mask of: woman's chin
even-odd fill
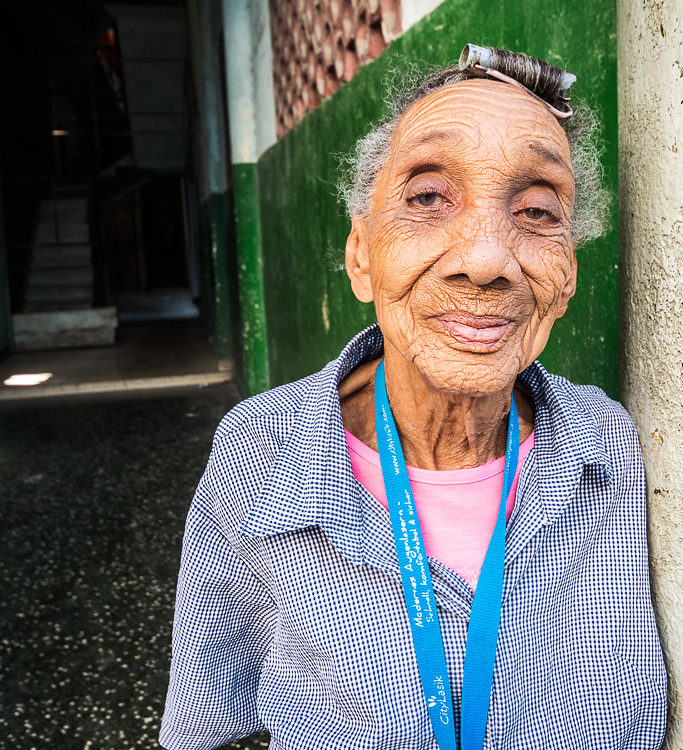
[[[511,390],[518,373],[518,360],[509,356],[492,356],[474,352],[458,352],[458,356],[443,358],[435,357],[427,362],[421,362],[417,358],[414,363],[420,371],[422,376],[433,388],[455,394],[472,397],[490,396]]]

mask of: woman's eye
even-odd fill
[[[408,201],[422,207],[426,208],[438,206],[443,202],[443,196],[437,192],[425,192],[414,196]]]
[[[519,211],[525,218],[537,221],[546,218],[552,221],[557,221],[557,217],[548,211],[537,207],[530,207]]]

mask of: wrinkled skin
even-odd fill
[[[575,245],[568,228],[574,202],[574,182],[567,136],[546,106],[520,88],[488,79],[462,82],[433,93],[411,106],[398,124],[388,160],[376,183],[369,217],[354,216],[346,250],[346,266],[355,295],[363,302],[373,302],[385,340],[385,362],[388,392],[408,463],[426,468],[459,468],[477,465],[504,453],[506,418],[516,376],[542,352],[555,320],[563,315],[576,287]],[[372,447],[376,447],[372,414],[372,382],[377,362],[362,366],[340,385],[342,412],[346,427]],[[533,406],[519,385],[515,390],[523,440],[533,428]]]

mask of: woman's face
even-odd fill
[[[355,294],[361,301],[374,301],[386,347],[391,347],[435,387],[472,395],[484,395],[511,388],[517,374],[542,352],[554,321],[564,313],[576,285],[576,263],[569,225],[575,193],[569,146],[564,131],[544,104],[516,86],[487,80],[471,80],[437,91],[411,106],[396,128],[388,161],[379,175],[368,219],[353,218],[347,246],[347,267]]]

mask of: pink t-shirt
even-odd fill
[[[420,522],[427,555],[435,558],[461,575],[475,591],[481,567],[496,520],[503,483],[505,456],[474,468],[444,471],[407,467]],[[388,508],[381,470],[380,455],[345,429],[352,469],[355,477],[384,507]],[[508,520],[512,511],[522,465],[534,444],[534,431],[520,446],[518,467],[506,508]]]

